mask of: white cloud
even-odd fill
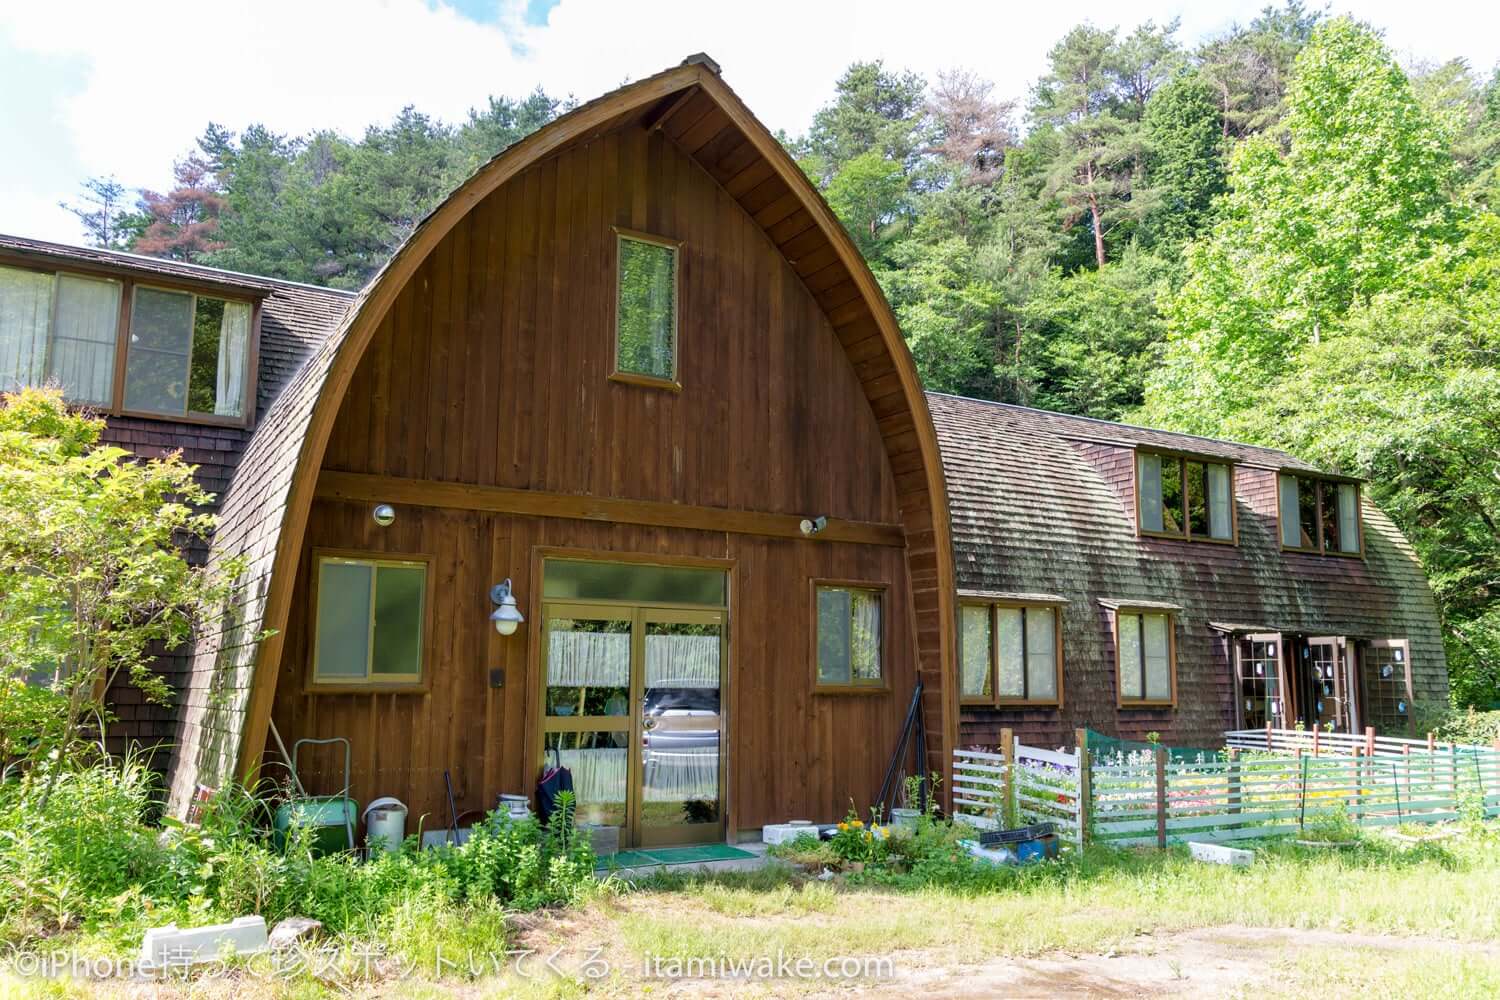
[[[79,62],[85,68],[74,93],[59,99],[58,135],[36,136],[36,143],[69,143],[80,177],[37,176],[27,157],[0,157],[0,189],[9,193],[0,211],[0,226],[57,238],[77,238],[76,225],[52,205],[87,174],[112,172],[131,185],[166,185],[172,159],[184,153],[209,119],[237,129],[256,121],[290,134],[328,126],[352,134],[409,104],[452,121],[491,94],[522,94],[537,86],[586,99],[679,62],[686,54],[705,50],[723,65],[726,79],[771,128],[799,132],[831,92],[834,79],[854,59],[876,57],[929,74],[948,66],[967,66],[995,81],[999,95],[1022,97],[1056,39],[1080,19],[1129,27],[1142,20],[1183,18],[1182,35],[1188,41],[1252,16],[1267,0],[1240,0],[1206,7],[1173,0],[1089,0],[1080,4],[924,3],[914,0],[733,4],[715,0],[560,1],[541,26],[523,24],[524,0],[504,0],[496,24],[478,25],[443,4],[412,0],[264,0],[251,3],[75,3],[51,0],[0,7],[0,62],[6,39],[17,50]],[[1388,0],[1347,3],[1359,15],[1388,30],[1390,44],[1405,56],[1434,59],[1460,54],[1486,69],[1500,56],[1500,13],[1446,0],[1416,5]],[[22,93],[27,81],[7,79],[0,64],[0,93]]]

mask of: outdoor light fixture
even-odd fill
[[[391,504],[385,503],[380,503],[373,508],[372,517],[376,524],[382,527],[390,526],[396,518],[395,509]]]
[[[809,519],[803,519],[800,523],[800,529],[803,535],[809,537],[821,531],[826,527],[827,521],[826,516],[819,516]]]
[[[490,592],[491,601],[498,606],[489,617],[499,635],[510,636],[525,619],[518,608],[517,603],[512,593],[512,581],[508,578],[501,583],[495,585]]]

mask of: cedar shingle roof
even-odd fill
[[[1447,697],[1446,667],[1434,603],[1415,553],[1400,532],[1367,498],[1364,502],[1365,559],[1281,552],[1277,530],[1276,469],[1313,467],[1284,452],[929,392],[928,400],[940,442],[948,491],[956,572],[960,593],[1047,593],[1067,598],[1063,610],[1066,704],[1062,712],[1009,712],[964,708],[962,743],[994,743],[1003,724],[1038,739],[1072,743],[1070,729],[1080,725],[1139,738],[1153,729],[1179,745],[1216,745],[1216,734],[1234,723],[1229,668],[1209,623],[1254,622],[1257,629],[1364,638],[1407,638],[1411,641],[1414,685],[1419,699],[1439,702]],[[1238,546],[1136,537],[1133,510],[1133,463],[1136,444],[1234,460]],[[1118,710],[1115,699],[1109,604],[1148,605],[1148,601],[1179,605],[1179,707],[1176,711]]]

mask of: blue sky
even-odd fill
[[[524,94],[537,86],[586,99],[705,50],[723,65],[725,78],[771,128],[800,132],[849,62],[874,57],[928,74],[963,66],[995,82],[997,95],[1018,98],[1044,66],[1046,50],[1073,24],[1086,19],[1103,26],[1181,19],[1180,37],[1189,44],[1252,17],[1267,0],[1231,0],[1210,4],[1165,0],[1077,0],[1070,4],[959,3],[948,0],[764,1],[750,7],[713,0],[242,0],[156,0],[146,6],[109,0],[28,0],[0,5],[0,231],[72,242],[81,237],[75,220],[58,207],[88,175],[113,174],[130,188],[168,186],[172,160],[184,154],[210,119],[236,129],[256,121],[287,134],[331,127],[352,135],[410,104],[451,121],[492,94]],[[1462,57],[1486,72],[1500,60],[1500,5],[1440,0],[1346,0],[1331,7],[1372,22],[1406,63]]]

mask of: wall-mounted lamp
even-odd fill
[[[826,516],[819,516],[809,519],[803,519],[800,523],[800,529],[803,535],[810,537],[821,531],[826,527],[827,521]]]
[[[490,619],[499,634],[503,636],[511,636],[525,619],[518,608],[517,603],[512,593],[512,581],[508,578],[501,583],[494,585],[490,592],[491,601],[498,606],[491,614]]]
[[[375,506],[372,511],[372,517],[375,523],[382,527],[390,526],[395,519],[396,514],[395,509],[391,504],[385,503],[380,503]]]

